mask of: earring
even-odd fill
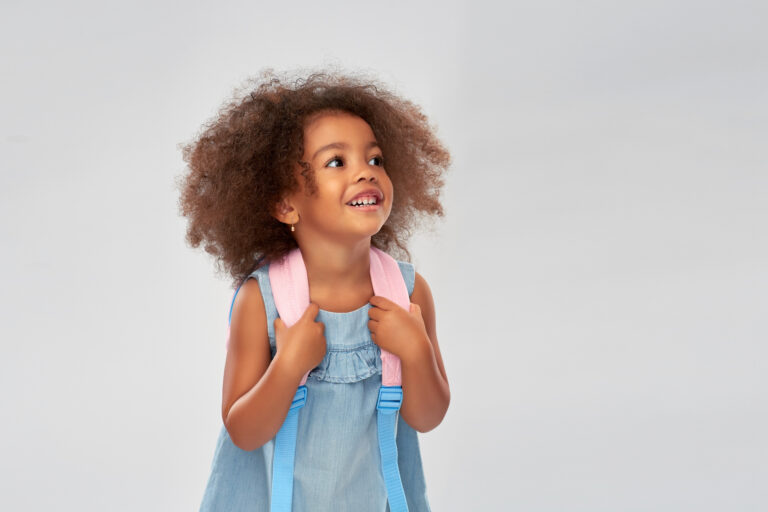
[[[291,227],[291,232],[295,232],[294,224],[292,222]],[[299,219],[298,220],[297,218],[296,223],[298,223]],[[297,212],[297,216],[298,218],[298,214]]]

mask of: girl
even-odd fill
[[[377,437],[376,403],[382,381],[381,350],[388,351],[401,359],[402,402],[396,428],[399,473],[409,512],[429,511],[417,433],[430,431],[442,421],[450,401],[449,385],[437,342],[433,298],[425,280],[406,260],[396,260],[411,301],[410,311],[373,292],[370,263],[371,247],[385,251],[400,249],[410,259],[405,243],[418,220],[443,213],[439,195],[450,158],[418,107],[369,79],[321,71],[292,81],[267,69],[250,92],[231,101],[182,152],[190,169],[181,182],[180,210],[189,220],[187,240],[194,248],[203,245],[228,272],[237,288],[230,312],[230,330],[224,374],[221,429],[200,511],[268,511],[270,506],[275,436],[285,421],[303,375],[308,372],[306,402],[298,417],[293,475],[292,511],[381,511],[390,510]],[[278,316],[269,276],[269,266],[298,247],[305,264],[311,302],[299,320],[289,327]]]

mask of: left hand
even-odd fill
[[[373,342],[381,348],[396,355],[401,359],[411,359],[431,344],[429,339],[419,304],[410,303],[410,308],[408,312],[397,304],[382,296],[373,296],[369,301],[372,306],[368,313],[370,319],[367,324],[370,331]]]

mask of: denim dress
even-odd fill
[[[389,512],[378,441],[376,404],[381,383],[381,349],[372,341],[368,327],[370,302],[356,310],[338,313],[320,309],[315,320],[324,324],[327,352],[320,364],[309,373],[306,383],[307,393],[306,403],[299,413],[295,458],[292,512]],[[274,438],[255,450],[245,451],[234,445],[223,424],[215,448],[209,479],[200,506],[200,512],[269,512]],[[398,414],[396,437],[399,468],[409,512],[430,512],[417,434]],[[264,299],[272,358],[276,351],[274,321],[278,316],[271,290],[267,264],[247,276],[257,279]],[[413,292],[415,273],[412,263],[398,261],[409,295]]]

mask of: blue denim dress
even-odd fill
[[[339,313],[320,309],[316,321],[324,323],[327,352],[320,364],[310,372],[306,382],[307,400],[299,415],[294,469],[293,512],[389,512],[385,483],[382,475],[377,429],[376,403],[381,382],[381,366],[380,349],[372,340],[367,326],[369,303],[354,311]],[[222,425],[212,462],[210,475],[200,507],[200,512],[269,512],[274,438],[261,447],[251,451],[245,451],[234,445],[225,427]],[[409,512],[430,512],[417,434],[398,414],[396,437],[399,467]],[[258,280],[266,309],[269,339],[273,358],[276,352],[274,321],[278,316],[271,290],[267,264],[249,275]],[[413,292],[415,273],[413,265],[407,262],[398,261],[409,295]]]

